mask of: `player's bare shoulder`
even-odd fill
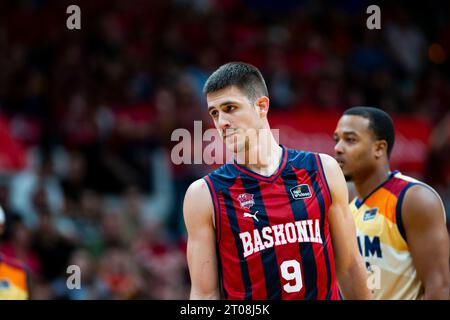
[[[422,218],[445,220],[445,212],[442,201],[438,193],[431,187],[423,183],[417,183],[408,189],[405,194],[402,206],[402,212],[407,213],[403,218],[414,220],[412,221],[417,221]]]
[[[192,183],[187,190],[185,195],[183,207],[184,217],[187,225],[192,222],[213,222],[214,209],[212,200],[209,189],[205,180],[203,178],[197,180]]]
[[[318,154],[320,158],[325,175],[327,178],[327,180],[331,179],[335,179],[343,175],[339,165],[335,159],[331,156],[327,154],[322,153],[318,153]]]
[[[330,167],[337,167],[339,166],[337,162],[334,157],[331,156],[327,154],[323,153],[318,153],[319,156],[322,162],[322,164],[325,168],[325,166],[329,168]]]
[[[345,178],[343,173],[338,163],[334,158],[327,154],[319,153],[319,155],[322,165],[324,173],[334,205],[336,202],[347,205],[348,201],[348,190]]]

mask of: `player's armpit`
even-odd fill
[[[415,185],[407,190],[402,205],[401,214],[407,242],[416,269],[425,289],[424,299],[449,299],[450,292],[449,257],[449,240],[445,222],[445,214],[442,202],[436,192],[425,186],[421,185]]]
[[[184,218],[188,234],[187,253],[187,258],[191,282],[191,299],[219,299],[218,271],[217,267],[215,230],[213,223],[213,205],[209,191],[205,181],[201,179],[191,184],[186,193],[183,206]]]
[[[328,213],[328,217],[332,239],[335,262],[336,274],[339,285],[345,299],[369,299],[372,297],[367,285],[367,274],[363,260],[358,250],[356,236],[356,229],[353,218],[348,205],[348,191],[344,176],[340,168],[335,159],[327,155],[320,154],[325,174],[330,190],[332,198],[332,203]]]

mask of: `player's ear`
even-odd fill
[[[375,149],[375,158],[378,159],[382,157],[383,155],[387,155],[388,144],[387,143],[385,140],[376,140],[375,143],[374,147]]]
[[[269,111],[269,106],[270,102],[268,97],[266,96],[261,96],[261,97],[257,99],[256,104],[260,117],[267,117],[268,109]]]

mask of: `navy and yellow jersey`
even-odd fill
[[[257,174],[236,163],[228,163],[205,177],[214,203],[215,220],[221,287],[226,299],[341,299],[336,279],[332,244],[328,221],[328,210],[331,204],[331,195],[325,178],[319,154],[288,149],[283,147],[282,160],[276,172],[268,177]]]
[[[0,253],[0,300],[25,300],[29,299],[29,291],[30,287],[29,282],[29,277],[27,269],[23,264],[16,260],[5,256]]]
[[[393,171],[385,182],[373,191],[363,200],[356,198],[349,204],[356,224],[359,249],[365,261],[367,269],[372,272],[373,285],[372,289],[375,299],[393,299],[397,300],[404,299],[420,299],[423,295],[423,288],[412,259],[402,221],[402,214],[401,210],[404,197],[408,189],[417,184],[426,185],[417,180],[404,175],[397,171]]]

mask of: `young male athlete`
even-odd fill
[[[0,300],[24,300],[29,299],[29,275],[24,265],[20,262],[14,259],[5,256],[0,253]],[[6,218],[3,210],[0,206],[0,236],[2,235]]]
[[[350,204],[357,229],[357,236],[359,248],[368,269],[379,276],[379,288],[372,288],[375,299],[449,299],[449,240],[446,228],[444,208],[440,197],[432,188],[421,182],[390,169],[389,158],[394,145],[395,135],[393,123],[389,115],[382,110],[370,107],[355,107],[347,110],[340,119],[334,134],[336,159],[348,181],[353,181],[358,195]]]
[[[371,297],[367,286],[367,274],[357,248],[354,222],[348,207],[347,187],[342,173],[336,161],[330,156],[289,149],[278,144],[270,131],[267,115],[269,108],[269,99],[265,82],[259,70],[253,66],[245,63],[232,62],[221,66],[209,78],[204,86],[209,112],[220,135],[228,149],[234,153],[235,162],[227,164],[191,184],[186,193],[184,204],[184,216],[188,234],[187,256],[191,280],[191,299],[340,299],[340,290],[346,299],[366,299]]]

